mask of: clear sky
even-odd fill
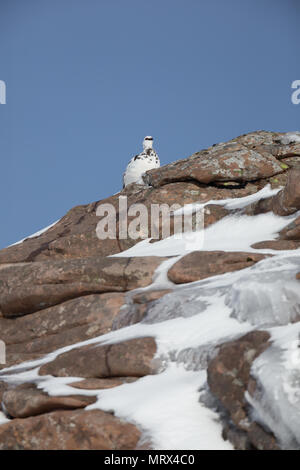
[[[0,79],[5,81],[7,89],[7,103],[0,106],[0,152],[1,162],[0,213],[1,217],[0,248],[16,241],[55,221],[75,205],[91,202],[108,196],[120,190],[122,174],[130,157],[139,152],[144,135],[153,135],[162,164],[182,158],[210,145],[258,129],[284,131],[300,129],[300,105],[291,104],[291,83],[300,78],[299,52],[300,36],[300,0],[0,0]]]

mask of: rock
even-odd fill
[[[170,216],[170,223],[166,223],[164,218],[160,216],[158,223],[154,224],[156,237],[151,239],[150,243],[154,243],[157,241],[173,235],[176,233],[183,233],[185,229],[184,228],[184,219],[181,214],[179,215],[174,215],[173,212]],[[215,223],[230,214],[230,211],[219,205],[215,204],[209,204],[205,206],[203,213],[204,217],[203,224],[204,228]],[[196,227],[197,221],[196,213],[192,213],[191,229],[195,231],[200,229]]]
[[[101,379],[95,378],[85,379],[78,382],[73,382],[68,385],[74,388],[86,390],[96,390],[112,388],[122,385],[126,383],[132,383],[139,379],[136,377],[115,377],[111,378]]]
[[[287,240],[300,241],[300,217],[297,217],[296,219],[282,230],[279,235],[281,240]]]
[[[115,318],[112,327],[113,330],[115,330],[138,323],[144,319],[148,311],[155,303],[159,299],[169,293],[173,291],[169,289],[165,289],[163,290],[144,291],[133,295],[129,294],[127,297],[125,304],[122,308],[119,315]]]
[[[99,410],[83,411],[85,410],[76,410],[74,411],[58,411],[24,419],[15,419],[7,423],[0,426],[0,450],[7,450],[116,450],[130,450],[135,449],[140,437],[140,432],[134,425],[123,422],[110,414]]]
[[[70,299],[94,293],[109,292],[120,292],[150,285],[155,270],[165,258],[154,257],[138,258],[109,258],[95,257],[93,258],[85,258],[18,264],[4,268],[0,270],[0,309],[5,317],[23,315],[35,312],[66,301]]]
[[[262,331],[254,331],[237,340],[231,341],[221,345],[216,357],[211,360],[208,366],[208,383],[211,391],[220,401],[224,407],[230,414],[231,419],[235,425],[244,429],[248,420],[244,395],[247,389],[250,376],[250,369],[254,359],[268,347],[269,333]]]
[[[52,361],[42,366],[39,371],[39,375],[68,376],[91,378],[122,377],[128,376],[140,377],[158,372],[159,366],[159,362],[153,360],[156,350],[156,344],[154,339],[150,337],[145,337],[125,341],[120,343],[104,345],[91,345],[77,348],[62,354]]]
[[[237,141],[237,139],[231,142],[218,144],[205,150],[195,153],[191,157],[148,171],[143,178],[146,184],[156,187],[177,181],[183,181],[194,180],[200,183],[209,184],[217,182],[226,182],[231,181],[243,183],[264,178],[268,178],[283,172],[283,169],[278,161],[267,148],[250,148]]]
[[[39,236],[27,239],[22,243],[12,246],[0,251],[0,263],[6,263],[29,262],[49,259],[50,257],[61,259],[67,257],[71,257],[106,256],[112,253],[117,253],[121,251],[118,245],[118,240],[99,240],[96,235],[96,226],[100,219],[96,215],[98,202],[87,205],[77,206],[70,210],[64,217],[48,230]]]
[[[295,250],[300,248],[300,241],[284,240],[270,240],[268,241],[264,241],[253,244],[251,247],[255,249],[261,249],[282,250]]]
[[[0,381],[0,402],[1,404],[3,393],[7,390],[8,386],[7,383]]]
[[[231,213],[229,212],[232,212],[219,205],[213,204],[209,204],[205,206],[204,211],[204,228],[206,228],[211,225],[217,222]]]
[[[168,278],[173,282],[177,284],[192,282],[210,277],[212,276],[246,268],[267,257],[264,255],[253,253],[233,252],[211,251],[195,251],[185,256],[175,263],[168,271]]]
[[[275,439],[271,434],[267,432],[260,426],[254,422],[249,425],[247,433],[238,429],[229,423],[226,423],[223,432],[223,438],[230,441],[233,445],[236,450],[280,450],[280,449]]]
[[[154,301],[173,291],[170,289],[162,289],[164,290],[160,290],[146,291],[135,294],[132,298],[133,302],[137,304],[146,304]]]
[[[284,216],[292,214],[296,212],[300,209],[300,169],[294,169],[289,172],[287,183],[284,189],[277,194],[273,199],[272,209],[275,214],[279,215]]]
[[[110,331],[115,318],[118,316],[120,308],[124,304],[125,294],[121,293],[111,293],[107,294],[94,294],[67,301],[63,303],[26,316],[14,318],[0,318],[1,339],[6,342],[7,352],[47,353],[67,345],[86,340],[90,338],[104,334]]]
[[[258,423],[252,422],[251,416],[248,415],[249,406],[245,399],[245,392],[248,391],[251,395],[255,386],[255,382],[250,373],[251,366],[254,361],[269,345],[270,333],[263,331],[253,331],[240,338],[221,345],[216,356],[210,362],[208,366],[208,382],[210,389],[213,394],[219,401],[229,415],[230,419],[239,432],[241,431],[246,433],[248,441],[252,447],[260,449],[273,449],[278,448],[274,436],[262,428]]]
[[[59,259],[101,256],[116,254],[136,244],[140,239],[112,239],[98,240],[96,233],[96,227],[101,218],[97,216],[97,209],[100,204],[110,204],[115,208],[117,219],[119,219],[119,196],[127,196],[128,207],[137,203],[144,203],[149,210],[152,204],[178,204],[182,206],[189,203],[234,197],[240,197],[252,194],[269,182],[276,188],[285,182],[289,167],[299,155],[299,144],[281,145],[280,140],[282,134],[263,131],[258,131],[241,136],[226,143],[219,144],[197,153],[186,159],[165,166],[153,173],[147,174],[146,179],[156,187],[169,182],[167,186],[154,188],[137,185],[132,185],[114,196],[86,205],[74,207],[52,227],[40,235],[32,238],[28,238],[23,242],[0,251],[0,264],[39,261]],[[284,163],[278,161],[285,157]]]
[[[94,294],[76,298],[32,314],[14,318],[0,318],[1,339],[6,343],[7,360],[5,367],[10,366],[26,360],[38,358],[40,354],[46,354],[59,348],[105,334],[114,329],[127,326],[128,320],[124,323],[123,308],[120,313],[120,307],[125,303],[125,293],[110,293],[108,294]],[[147,291],[134,295],[134,308],[140,309],[140,317],[137,313],[135,318],[132,309],[130,316],[130,325],[134,318],[138,321],[143,318],[142,309],[145,313],[150,304],[161,296],[167,294],[168,290],[162,291]]]
[[[255,215],[260,213],[264,213],[272,211],[277,215],[284,216],[290,215],[296,212],[300,209],[300,168],[293,168],[288,174],[287,181],[285,187],[278,193],[275,196],[258,201],[249,206],[245,209],[245,213],[249,215]]]
[[[101,201],[71,209],[59,222],[42,234],[0,251],[0,337],[6,344],[7,366],[33,359],[73,343],[74,348],[41,365],[40,376],[52,374],[56,377],[77,377],[70,387],[76,395],[52,397],[32,384],[22,383],[23,376],[19,373],[15,389],[0,381],[0,397],[4,408],[14,419],[0,426],[0,449],[141,449],[152,445],[144,439],[141,443],[139,429],[97,409],[88,411],[81,409],[94,402],[98,391],[133,382],[146,375],[159,373],[164,365],[156,356],[157,347],[153,337],[145,337],[109,344],[99,338],[91,344],[76,344],[137,322],[153,323],[178,316],[189,317],[189,301],[194,294],[191,290],[165,289],[161,290],[139,289],[150,285],[156,268],[167,258],[147,257],[134,258],[108,257],[133,246],[144,237],[151,237],[151,205],[206,203],[204,225],[208,227],[234,212],[252,215],[272,210],[281,215],[293,214],[299,209],[300,195],[298,184],[300,173],[299,144],[282,140],[282,134],[261,131],[248,134],[199,152],[188,158],[147,173],[145,179],[151,186],[131,184],[120,193]],[[269,333],[255,331],[243,337],[221,345],[213,357],[211,344],[208,352],[196,347],[170,352],[170,358],[189,363],[200,361],[204,368],[208,361],[208,383],[223,422],[223,435],[231,441],[237,449],[278,449],[273,435],[257,422],[245,397],[246,391],[259,400],[257,383],[250,373],[254,359],[269,346]],[[269,255],[252,253],[204,252],[188,253],[169,269],[168,276],[175,284],[187,283],[251,266]],[[128,206],[142,203],[148,211],[148,222],[137,239],[121,239],[119,232],[121,218],[119,196],[126,196]],[[257,192],[268,184],[281,190],[277,195],[240,210],[229,210],[213,201],[248,196]],[[300,217],[280,231],[278,240],[265,241],[254,246],[259,248],[290,249],[300,248]],[[101,219],[97,214],[98,206],[109,203],[116,211],[116,240],[98,240],[95,228]],[[162,216],[158,220],[158,239],[166,237],[162,230]],[[175,218],[171,216],[171,235]],[[89,397],[84,396],[83,390],[89,390]],[[128,216],[127,227],[134,217]],[[14,369],[4,374],[14,374]]]
[[[145,186],[131,185],[130,189],[126,188],[121,192],[109,198],[87,205],[74,207],[58,222],[51,228],[37,237],[27,239],[22,243],[0,250],[0,264],[41,261],[52,259],[63,259],[112,255],[127,249],[136,244],[140,239],[112,239],[98,240],[96,233],[96,228],[101,218],[96,215],[98,206],[102,204],[110,204],[116,209],[117,222],[119,218],[119,196],[127,196],[128,209],[132,204],[143,203],[150,213],[152,204],[167,204],[171,206],[175,204],[182,205],[212,199],[224,199],[228,197],[240,197],[257,192],[257,185],[248,183],[247,187],[233,189],[209,187],[205,186],[201,187],[196,183],[187,181],[174,183],[162,188],[145,188]],[[128,222],[133,219],[129,217]]]
[[[46,393],[36,388],[36,386],[32,384],[25,384],[4,392],[2,398],[2,402],[8,415],[14,418],[25,418],[62,409],[66,410],[70,409],[83,408],[96,401],[96,397],[78,396],[74,395],[70,396],[50,396]]]

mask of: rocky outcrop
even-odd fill
[[[266,153],[264,155],[258,151],[250,149],[236,142],[225,144],[219,144],[206,150],[196,153],[187,159],[179,161],[167,166],[148,171],[144,179],[146,183],[155,187],[170,183],[175,181],[194,180],[204,184],[210,184],[216,182],[228,182],[233,181],[243,183],[250,181],[254,181],[258,179],[271,177],[281,173],[283,169],[273,155]]]
[[[227,143],[218,144],[194,154],[190,157],[159,168],[148,171],[144,179],[147,184],[156,187],[177,181],[183,181],[194,180],[200,183],[208,184],[220,182],[237,182],[244,183],[272,177],[281,173],[288,168],[288,165],[279,163],[278,159],[299,153],[299,145],[287,149],[279,144],[278,139],[278,134],[272,133],[267,133],[262,131],[237,138]]]
[[[196,251],[181,258],[170,267],[162,285],[151,285],[157,269],[168,257],[111,257],[133,246],[144,237],[151,237],[151,217],[145,231],[136,239],[119,237],[120,217],[119,196],[127,196],[127,205],[143,203],[151,215],[151,204],[183,205],[212,201],[205,206],[204,227],[209,226],[230,215],[246,214],[250,216],[270,211],[282,216],[294,214],[300,209],[300,143],[282,140],[282,134],[259,131],[210,147],[182,160],[148,172],[143,178],[149,186],[132,184],[114,196],[88,205],[73,208],[51,228],[40,235],[0,251],[0,339],[6,343],[6,367],[56,352],[43,360],[35,383],[24,379],[8,384],[0,374],[0,398],[3,410],[11,421],[0,425],[0,449],[137,449],[142,431],[135,426],[99,409],[85,410],[86,406],[94,403],[99,390],[132,383],[148,375],[159,374],[164,368],[167,355],[159,356],[156,342],[151,329],[143,336],[109,342],[87,341],[112,331],[141,322],[152,324],[164,307],[167,311],[163,321],[169,318],[169,310],[175,309],[173,318],[187,318],[196,313],[189,310],[189,291],[184,294],[187,299],[182,309],[179,299],[185,284],[250,267],[270,256],[262,253],[211,251]],[[209,392],[217,404],[223,424],[224,434],[238,449],[275,449],[279,446],[271,432],[254,419],[244,393],[255,394],[256,383],[250,372],[253,362],[270,344],[269,333],[262,331],[254,331],[242,337],[232,335],[229,341],[216,348],[214,357],[210,359],[213,346],[209,345],[209,353],[191,346],[190,355],[198,365],[209,362],[208,371]],[[258,249],[292,250],[300,247],[300,217],[295,218],[280,233],[277,240],[267,240],[252,246]],[[110,204],[116,209],[117,239],[97,239],[96,228],[100,219],[96,211],[101,204]],[[281,190],[274,196],[236,210],[215,203],[220,200],[248,196],[264,188],[267,183]],[[77,377],[69,386],[75,394],[50,396],[37,385],[49,375],[56,377]],[[164,238],[161,216],[157,225],[158,239]],[[168,351],[172,360],[176,360],[177,351]],[[199,306],[199,314],[204,304],[210,300],[208,295]],[[171,214],[171,235],[174,230],[174,214]],[[127,227],[134,217],[128,216]],[[56,351],[67,346],[68,350]]]
[[[75,258],[100,257],[116,254],[129,248],[137,243],[140,239],[133,239],[129,237],[125,239],[119,238],[119,196],[126,196],[128,208],[134,204],[143,203],[150,214],[152,204],[168,204],[171,208],[173,204],[183,205],[201,201],[205,202],[211,199],[224,199],[230,197],[241,197],[256,192],[259,187],[255,184],[250,184],[244,188],[238,187],[229,190],[226,186],[219,188],[211,187],[193,182],[177,182],[161,188],[149,188],[134,184],[129,186],[121,192],[109,198],[87,205],[73,208],[59,221],[47,231],[38,236],[26,239],[23,243],[11,246],[0,251],[0,264],[28,262]],[[110,204],[115,208],[117,224],[117,238],[100,240],[97,236],[96,229],[101,217],[97,216],[97,208],[102,204]],[[133,218],[128,216],[127,227]],[[148,230],[151,234],[151,225],[149,219]]]
[[[132,246],[139,241],[128,238],[124,240],[118,238],[101,240],[97,238],[96,227],[101,218],[96,215],[99,204],[110,204],[115,208],[117,222],[119,218],[119,195],[127,196],[128,207],[137,203],[144,203],[148,209],[152,204],[184,205],[195,202],[205,202],[211,199],[224,199],[232,197],[240,197],[255,193],[268,182],[274,187],[285,185],[289,169],[297,166],[299,151],[299,143],[281,144],[281,133],[258,131],[241,136],[229,142],[216,145],[196,153],[190,157],[149,172],[145,175],[145,181],[152,186],[130,185],[120,193],[101,201],[86,205],[74,207],[51,228],[38,236],[26,239],[23,243],[6,248],[0,252],[0,264],[38,261],[95,256],[104,256],[116,254]]]

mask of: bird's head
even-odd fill
[[[151,148],[153,148],[153,137],[149,136],[146,136],[143,141],[143,147],[145,150]]]

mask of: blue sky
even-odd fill
[[[155,137],[155,147],[163,164],[185,157],[212,144],[258,129],[284,131],[300,129],[300,106],[291,104],[291,82],[300,78],[299,61],[300,30],[299,26],[300,4],[297,0],[0,0],[0,79],[7,83],[7,104],[0,106],[0,150],[1,164],[0,213],[1,217],[0,248],[16,241],[55,221],[75,205],[88,203],[108,196],[120,190],[123,171],[130,157],[140,151],[143,137],[150,134]]]

